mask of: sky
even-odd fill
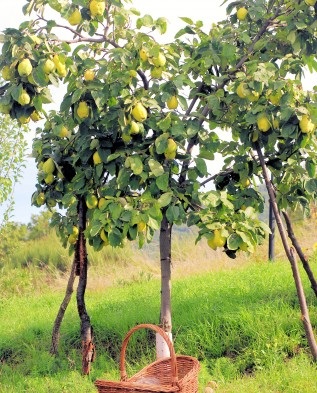
[[[225,7],[219,7],[224,0],[214,0],[211,2],[204,0],[184,0],[180,1],[162,0],[158,1],[142,0],[133,0],[130,6],[139,10],[142,15],[149,14],[156,18],[162,16],[168,19],[169,25],[167,35],[168,40],[172,39],[176,32],[184,26],[183,22],[178,18],[184,16],[190,17],[193,21],[202,20],[206,26],[211,25],[211,23],[219,21],[225,18]],[[14,194],[15,204],[15,209],[12,218],[15,222],[26,223],[30,222],[31,215],[40,213],[40,209],[31,205],[31,197],[35,189],[37,170],[33,159],[30,156],[26,161],[26,167],[23,171],[20,181],[16,185]],[[22,10],[23,5],[27,2],[24,0],[1,0],[2,3],[7,3],[5,7],[2,7],[0,15],[0,31],[2,32],[5,28],[10,27],[17,28],[21,22],[25,20]],[[28,156],[31,152],[31,141],[34,134],[34,129],[29,132],[28,139],[29,143]]]

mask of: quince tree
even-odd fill
[[[85,358],[84,372],[89,372],[89,365],[93,358],[92,331],[84,300],[87,275],[86,239],[97,251],[106,246],[124,246],[125,242],[137,240],[141,246],[159,230],[162,274],[161,323],[166,331],[171,331],[170,283],[171,267],[171,235],[173,225],[198,226],[198,240],[205,239],[212,248],[220,248],[233,259],[239,251],[253,252],[266,236],[269,228],[257,218],[264,205],[263,197],[256,187],[257,179],[265,179],[268,189],[267,168],[275,175],[274,192],[269,195],[276,203],[275,215],[280,214],[278,210],[299,205],[308,208],[310,202],[316,195],[316,132],[317,116],[315,91],[304,91],[301,79],[305,68],[316,71],[316,7],[303,2],[273,0],[227,1],[227,19],[208,27],[183,16],[184,25],[171,44],[160,44],[153,33],[164,34],[168,25],[165,18],[154,19],[149,15],[142,15],[122,0],[29,0],[22,10],[29,19],[17,28],[6,28],[0,61],[3,77],[7,83],[0,102],[10,116],[22,123],[43,119],[33,143],[33,153],[38,166],[38,180],[32,201],[37,206],[54,201],[60,209],[53,215],[52,224],[56,227],[64,245],[75,252],[76,272],[80,276],[78,301]],[[58,109],[47,111],[47,107],[59,86],[63,90]],[[224,166],[219,170],[219,156],[223,158]]]

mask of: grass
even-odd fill
[[[287,262],[279,261],[274,263],[260,262],[262,249],[254,260],[242,255],[237,261],[224,260],[221,253],[211,253],[202,245],[193,250],[190,238],[174,241],[173,298],[173,330],[176,352],[197,357],[201,362],[200,383],[201,392],[211,379],[218,384],[217,393],[245,392],[252,393],[266,392],[309,393],[317,390],[316,365],[311,362],[304,333],[290,267]],[[159,266],[149,258],[150,248],[141,254],[119,250],[114,258],[107,252],[105,260],[92,259],[86,299],[96,338],[97,358],[93,366],[91,375],[87,378],[81,376],[79,321],[74,297],[69,307],[62,326],[60,352],[57,358],[49,356],[51,328],[63,295],[66,280],[52,266],[5,269],[0,279],[0,316],[1,320],[0,341],[0,392],[66,392],[96,392],[92,382],[97,378],[118,379],[118,361],[123,337],[132,326],[143,322],[158,323],[160,293]],[[150,340],[151,335],[141,332],[129,344],[127,362],[130,375],[153,360],[153,344]],[[316,300],[310,291],[308,282],[304,279],[314,329],[317,325]],[[312,260],[312,267],[316,272],[316,261]]]

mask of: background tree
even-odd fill
[[[24,165],[24,161],[26,146],[25,136],[26,128],[24,127],[19,127],[17,123],[8,117],[2,114],[0,117],[0,143],[1,147],[0,162],[0,202],[2,217],[0,223],[0,230],[8,222],[14,206],[13,196],[14,186],[20,177],[21,175],[21,171]],[[2,105],[1,110],[5,112],[5,108]]]
[[[174,43],[161,45],[153,37],[153,31],[166,32],[166,19],[143,16],[120,1],[77,0],[70,2],[37,0],[27,2],[23,12],[35,16],[17,29],[7,29],[0,63],[4,77],[10,84],[1,100],[12,117],[23,123],[45,116],[45,125],[38,129],[33,148],[39,171],[33,203],[38,206],[45,204],[63,209],[53,215],[52,223],[56,226],[64,245],[75,251],[79,281],[77,296],[85,354],[92,359],[93,353],[87,349],[92,341],[92,331],[84,301],[87,273],[86,238],[97,250],[106,245],[121,246],[128,240],[138,240],[140,246],[151,239],[155,231],[160,229],[160,241],[162,281],[161,323],[166,331],[171,331],[171,237],[173,224],[197,225],[199,229],[198,240],[205,238],[212,249],[222,247],[228,256],[234,258],[238,250],[253,252],[267,232],[267,226],[259,221],[256,213],[263,209],[263,199],[256,187],[256,179],[263,179],[265,167],[271,168],[276,180],[274,198],[279,209],[300,204],[306,208],[316,192],[315,168],[316,156],[316,93],[303,91],[301,79],[305,67],[316,68],[315,8],[303,2],[252,0],[246,4],[241,1],[230,2],[227,8],[228,18],[206,31],[201,22],[182,17],[186,26],[178,32]],[[61,82],[65,85],[66,91],[58,111],[45,112],[43,105],[51,101],[50,90]],[[59,16],[48,20],[46,11],[50,7]],[[224,161],[224,167],[219,171],[217,152]],[[202,187],[214,183],[214,188],[207,191]]]

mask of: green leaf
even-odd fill
[[[173,195],[173,193],[171,192],[166,192],[159,197],[158,201],[157,201],[160,207],[164,207],[168,206],[171,202]]]
[[[82,89],[76,89],[73,93],[71,99],[71,103],[73,104],[79,101],[82,96],[84,92]]]
[[[204,159],[200,158],[195,158],[195,162],[197,171],[199,172],[199,176],[202,177],[206,176],[208,173],[208,171],[206,163]]]
[[[113,230],[109,232],[109,237],[108,235],[109,242],[111,246],[116,247],[120,246],[122,241],[122,235],[120,231],[116,228],[113,229]]]
[[[136,175],[140,175],[143,171],[143,164],[141,158],[137,156],[131,156],[130,159],[130,164],[132,172]]]
[[[91,237],[93,237],[97,235],[101,231],[102,227],[103,227],[101,223],[94,223],[89,233]]]
[[[173,206],[169,206],[166,212],[166,216],[169,222],[172,223],[176,221],[179,217],[179,212],[180,214],[179,208],[178,206],[172,205]]]
[[[163,154],[165,151],[167,147],[167,140],[169,137],[170,136],[166,133],[165,133],[156,138],[155,142],[156,152],[159,154]]]
[[[111,216],[113,220],[117,220],[120,216],[122,212],[123,209],[120,203],[111,202],[113,203],[109,204],[108,209],[111,213]]]
[[[169,112],[168,115],[163,119],[158,122],[157,123],[158,127],[164,132],[168,130],[170,128],[171,124],[171,117]]]
[[[159,30],[161,34],[165,34],[167,30],[167,24],[168,26],[167,19],[165,18],[161,17],[156,20],[156,25]]]
[[[227,238],[227,246],[229,250],[237,250],[242,242],[243,242],[241,238],[238,234],[234,233]]]
[[[304,183],[304,187],[306,191],[310,194],[312,194],[316,192],[317,190],[317,179],[310,179]]]
[[[150,159],[148,163],[151,171],[154,175],[156,177],[158,177],[164,174],[164,169],[162,165],[157,161],[153,159]]]
[[[188,17],[180,17],[181,20],[190,25],[192,25],[195,23]]]
[[[169,175],[168,173],[164,173],[164,174],[158,177],[157,176],[156,183],[157,187],[162,191],[164,191],[164,192],[168,190],[169,182]]]

